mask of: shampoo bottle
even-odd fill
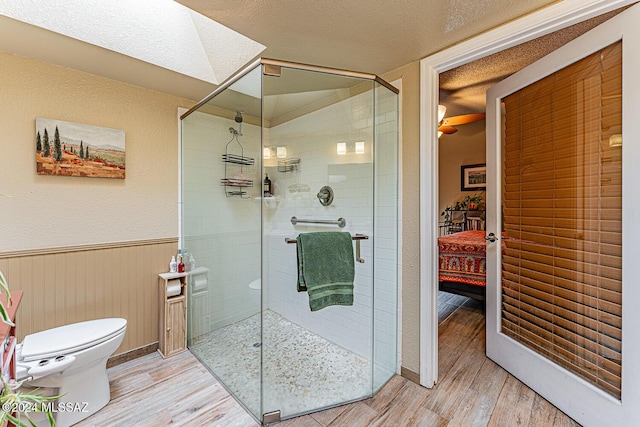
[[[262,194],[266,197],[270,196],[272,194],[272,190],[271,185],[272,185],[271,181],[268,177],[268,175],[265,175],[263,190],[264,194]]]

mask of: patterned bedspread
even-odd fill
[[[465,283],[484,287],[486,283],[486,250],[485,231],[481,230],[469,230],[444,236],[438,237],[439,261],[439,280],[443,281]]]

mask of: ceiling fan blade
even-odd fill
[[[452,134],[458,131],[457,130],[457,129],[451,126],[443,125],[438,127],[438,131],[442,132],[445,134]]]
[[[475,114],[470,114],[455,116],[444,118],[443,122],[443,126],[452,126],[466,124],[474,122],[485,119],[486,115],[485,113],[473,113]]]

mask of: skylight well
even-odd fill
[[[194,78],[217,85],[255,58],[264,50],[264,46],[172,0],[43,0],[36,2],[24,0],[0,3],[0,14],[4,16],[149,63]]]

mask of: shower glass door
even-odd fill
[[[373,305],[373,392],[377,392],[399,369],[397,350],[398,322],[398,255],[400,248],[398,235],[399,169],[398,107],[399,103],[398,94],[376,81],[374,87],[374,191],[373,207],[374,221],[374,236]]]
[[[398,114],[397,92],[375,76],[262,59],[230,80],[182,117],[181,248],[194,256],[197,264],[188,276],[188,348],[256,419],[268,423],[370,397],[397,372]],[[316,256],[303,256],[304,270],[321,276],[322,282],[307,281],[308,286],[329,284],[331,304],[314,306],[308,290],[299,289],[297,242],[301,233],[310,233],[304,237],[334,239]],[[319,232],[339,232],[326,236]]]
[[[263,178],[270,177],[272,193],[263,199],[263,410],[266,415],[279,410],[282,419],[368,397],[396,371],[396,315],[397,141],[397,94],[369,79],[286,67],[282,66],[263,76],[263,165]],[[298,263],[296,242],[287,243],[302,233],[329,232],[347,233],[362,240],[352,241],[353,259],[353,305],[331,305],[312,311],[308,292],[298,291]],[[304,258],[305,271],[339,269],[339,262],[321,265],[318,260]],[[388,270],[379,283],[375,278],[377,264]],[[383,101],[376,101],[377,91],[392,94]],[[376,161],[376,150],[381,150],[388,157]],[[344,217],[345,227],[334,224]],[[291,217],[295,217],[302,222],[292,225]],[[378,290],[381,299],[378,307],[376,300]],[[316,224],[316,220],[335,223]],[[335,248],[327,251],[339,253]]]
[[[261,418],[260,388],[261,384],[261,328],[260,301],[261,263],[261,205],[259,199],[261,192],[261,73],[258,67],[182,119],[182,184],[181,189],[182,211],[182,247],[194,256],[196,267],[189,276],[188,309],[188,346],[191,351],[256,418]]]

